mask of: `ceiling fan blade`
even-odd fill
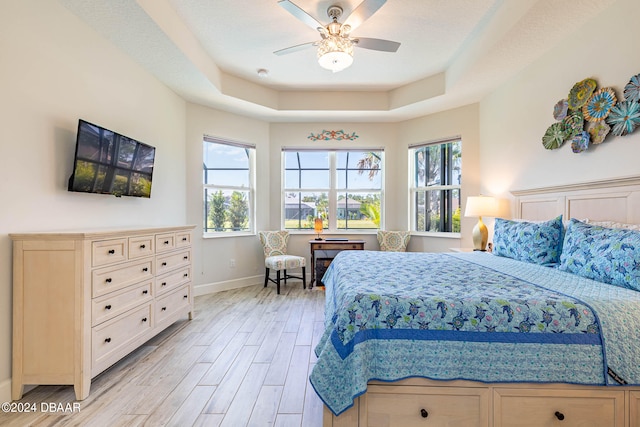
[[[388,52],[396,52],[400,46],[400,43],[392,41],[382,39],[370,38],[354,38],[353,40],[356,46],[362,48],[373,50]]]
[[[305,11],[295,4],[288,0],[281,0],[277,3],[295,17],[307,25],[315,30],[319,28],[323,28],[325,26]]]
[[[354,30],[375,13],[386,3],[386,0],[363,0],[351,13],[344,21],[344,25],[350,25],[352,30]]]
[[[277,55],[283,55],[296,52],[307,48],[316,44],[318,42],[308,42],[306,43],[305,43],[293,46],[275,51],[273,53]]]

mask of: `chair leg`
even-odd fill
[[[287,271],[285,268],[284,273],[284,283],[286,286],[287,282]]]
[[[280,294],[280,283],[281,275],[280,270],[277,270],[277,283],[276,281],[277,288],[277,294]],[[285,272],[285,276],[286,278],[286,274]]]
[[[266,268],[265,278],[264,283],[264,287],[266,288],[268,283],[269,275],[269,268]]]
[[[302,277],[303,285],[303,289],[306,289],[306,277],[305,268],[303,265],[302,270]]]

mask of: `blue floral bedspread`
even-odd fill
[[[318,360],[309,378],[317,393],[336,416],[352,406],[355,398],[364,393],[369,380],[393,381],[410,377],[422,377],[439,380],[463,379],[485,382],[521,382],[542,383],[555,382],[594,385],[640,384],[640,342],[635,336],[640,328],[640,293],[587,279],[555,269],[482,253],[441,254],[364,251],[344,251],[338,254],[325,273],[323,280],[326,286],[325,333],[315,350]]]

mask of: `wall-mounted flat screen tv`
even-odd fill
[[[68,191],[106,194],[150,198],[155,155],[155,148],[120,134],[80,119],[78,126],[73,173],[69,180]]]

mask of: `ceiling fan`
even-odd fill
[[[323,67],[336,73],[350,66],[353,61],[353,50],[354,46],[367,49],[388,52],[396,52],[401,44],[397,42],[373,38],[351,37],[350,33],[376,12],[385,4],[387,0],[363,0],[346,18],[343,23],[337,22],[344,10],[338,5],[332,5],[328,7],[327,14],[331,21],[326,26],[289,0],[280,0],[278,4],[304,23],[320,33],[321,40],[293,46],[275,51],[274,54],[281,55],[292,53],[311,46],[317,46],[318,63]]]

